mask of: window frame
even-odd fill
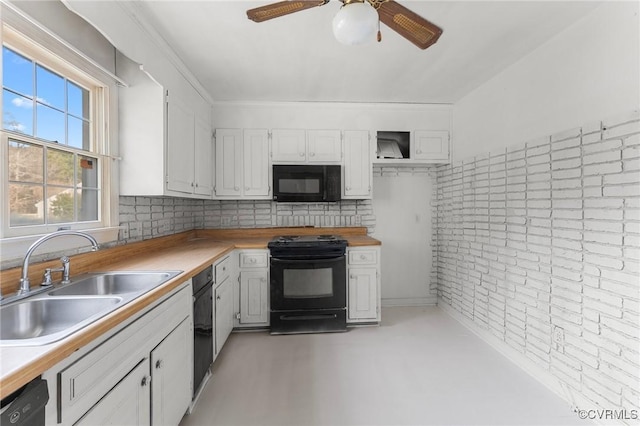
[[[24,25],[19,25],[20,32],[5,21],[4,9],[0,32],[0,44],[56,73],[62,75],[72,83],[90,91],[90,150],[79,149],[66,144],[47,141],[29,135],[0,128],[0,155],[2,183],[0,187],[0,249],[2,253],[2,267],[6,267],[6,263],[21,257],[32,242],[43,235],[62,228],[85,231],[97,237],[99,242],[113,241],[118,239],[118,183],[116,159],[117,145],[117,82],[101,69],[92,64],[60,40],[53,37],[42,28],[32,24],[26,26],[32,31],[25,31]],[[98,201],[98,220],[79,222],[53,223],[39,225],[9,226],[8,173],[8,148],[10,139],[52,148],[96,158],[98,165],[99,194]],[[69,244],[56,242],[52,240],[50,252],[69,248]],[[2,99],[3,93],[0,93],[0,113],[2,113]],[[85,245],[80,240],[78,245]]]

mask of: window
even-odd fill
[[[30,40],[5,27],[3,31],[2,58],[2,141],[5,151],[6,180],[2,189],[5,194],[3,212],[2,237],[42,234],[65,226],[75,229],[101,228],[108,226],[109,211],[103,207],[108,204],[110,179],[107,175],[106,117],[108,109],[106,92],[109,86],[64,61]]]

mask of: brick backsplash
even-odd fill
[[[345,200],[333,203],[276,203],[269,200],[260,201],[256,200],[239,201],[221,200],[197,200],[169,197],[130,197],[120,196],[120,241],[134,241],[167,235],[194,229],[204,229],[306,226],[329,227],[354,226],[365,226],[370,234],[375,226],[375,218],[370,200]]]
[[[438,168],[437,223],[437,256],[438,302],[466,322],[552,376],[569,395],[579,395],[605,409],[640,410],[640,318],[640,118],[637,113],[585,126]],[[564,344],[557,344],[551,336],[554,330],[564,332]]]

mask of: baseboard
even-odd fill
[[[585,397],[570,389],[554,376],[552,374],[538,366],[522,354],[509,347],[502,341],[496,337],[487,330],[483,329],[454,309],[444,301],[439,300],[437,306],[450,316],[488,344],[510,361],[524,371],[567,403],[572,410],[576,411],[576,417],[579,410],[602,410],[602,407],[597,406],[595,403]],[[613,424],[611,423],[605,423],[592,421],[592,424]],[[615,424],[624,424],[621,422],[615,422]]]
[[[437,305],[437,297],[422,297],[420,298],[383,298],[381,302],[382,307],[399,307],[422,306],[433,306]]]

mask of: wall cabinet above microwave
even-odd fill
[[[311,130],[289,129],[274,129],[272,132],[272,152],[271,156],[273,163],[301,164],[310,163],[340,163],[342,159],[342,143],[340,130]]]

